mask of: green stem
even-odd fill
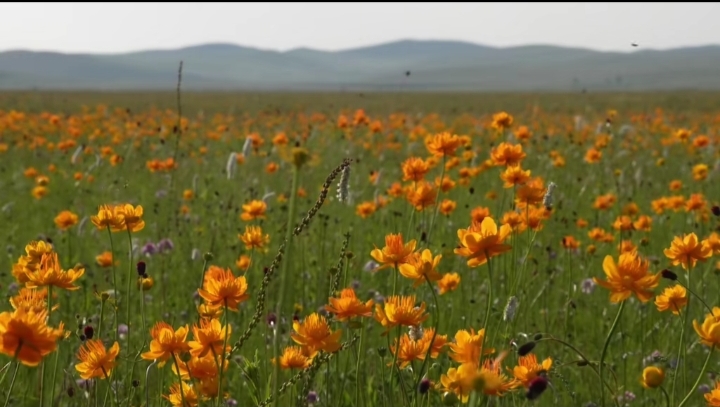
[[[112,232],[108,224],[107,229],[110,241],[111,253],[112,279],[113,277],[113,297],[117,302],[118,294],[117,296],[118,291],[118,287],[116,281],[116,276],[115,257],[114,246],[112,236]],[[114,340],[117,341],[118,333],[118,322],[119,322],[117,318],[115,318]]]
[[[131,307],[131,286],[133,270],[133,261],[132,238],[129,225],[127,228],[128,242],[129,260],[126,289],[126,313],[127,335],[127,344],[126,344],[128,352],[132,351],[131,350],[130,341],[130,329]]]
[[[606,356],[610,341],[618,324],[621,315],[625,305],[625,299],[620,304],[617,314],[611,327],[606,338],[602,351],[598,369],[599,369],[599,375],[602,382],[604,380],[603,376],[603,372],[604,362]],[[603,390],[601,393],[601,406],[605,407],[605,393]]]
[[[666,407],[670,407],[671,405],[670,397],[665,389],[661,386],[660,385],[660,389],[664,395],[666,402]]]
[[[715,350],[715,346],[713,346],[707,356],[701,371],[698,376],[696,381],[688,393],[678,406],[678,407],[683,407],[686,403],[694,393],[703,377],[707,368],[710,359]]]
[[[222,397],[222,386],[223,374],[225,362],[225,358],[227,351],[227,344],[229,331],[228,310],[227,299],[225,299],[224,302],[225,331],[222,353],[222,357],[220,361],[220,365],[218,367],[219,371],[218,372],[218,389],[217,404],[219,407]],[[278,365],[280,363],[275,363]]]
[[[675,372],[671,389],[671,399],[674,404],[675,398],[676,383],[679,375],[677,371],[680,364],[682,360],[683,365],[686,362],[683,356],[684,352],[683,353],[684,344],[685,328],[687,316],[687,312],[682,313],[680,339],[677,354],[677,363],[675,368]],[[679,309],[677,310],[680,312],[683,312]]]
[[[291,242],[296,213],[297,193],[299,181],[299,170],[298,166],[293,166],[293,170],[292,185],[291,189],[285,240],[286,244],[285,251],[285,258],[281,265],[282,268],[281,273],[280,285],[278,293],[275,314],[279,321],[281,319],[283,302],[285,295],[288,278],[287,273],[288,267],[291,261]],[[273,397],[272,406],[277,406],[279,397],[280,363],[275,363],[273,370],[273,376],[272,393]],[[276,330],[273,339],[273,352],[275,360],[280,361],[280,333]]]
[[[6,399],[3,407],[7,407],[13,390],[20,364],[19,358],[17,358],[19,354],[23,344],[21,340],[15,352],[14,359],[16,364],[11,381],[8,391]],[[42,400],[42,395],[41,398]]]
[[[481,359],[484,352],[486,339],[488,335],[488,325],[491,311],[492,295],[492,263],[488,257],[487,259],[487,251],[485,254],[487,260],[488,270],[488,289],[486,303],[486,310],[483,325],[484,332],[482,345],[480,357]]]
[[[179,364],[177,358],[177,357],[174,352],[170,352],[173,359],[176,369],[178,373],[180,391],[182,406],[186,406],[184,392],[182,385],[183,383],[182,379],[180,377],[180,372]]]
[[[439,206],[438,204],[442,190],[442,185],[444,177],[445,171],[446,155],[443,155],[442,166],[440,180],[440,185],[438,186],[438,190],[436,196],[435,202],[435,206],[428,231],[427,230],[426,243],[428,246],[430,243],[430,236],[432,232],[439,210]]]
[[[355,401],[355,405],[360,407],[360,372],[361,362],[363,355],[363,344],[365,328],[365,323],[361,321],[361,329],[359,343],[359,347],[358,356],[356,364],[356,378]]]
[[[418,376],[413,391],[417,391],[423,376],[423,372],[430,358],[433,347],[434,342],[436,338],[439,327],[439,318],[438,316],[440,312],[439,307],[437,296],[434,289],[432,284],[426,274],[425,279],[432,293],[435,307],[435,312],[433,316],[434,322],[434,332],[427,350],[422,364],[418,372]],[[421,396],[419,392],[418,398]]]

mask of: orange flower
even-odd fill
[[[416,182],[422,180],[425,176],[429,170],[429,166],[427,162],[417,157],[410,157],[402,163],[401,167],[403,172],[403,181],[412,181]]]
[[[357,205],[356,210],[356,214],[362,218],[362,219],[366,219],[376,211],[377,207],[375,203],[371,201],[367,201],[361,203]]]
[[[438,273],[436,269],[442,257],[442,255],[433,256],[430,250],[426,249],[421,253],[414,253],[409,256],[406,263],[399,265],[399,270],[400,274],[409,279],[414,280],[414,286],[415,288],[424,283],[426,280],[430,282],[439,280],[443,277]]]
[[[412,187],[408,190],[406,198],[417,211],[421,211],[428,207],[434,206],[437,198],[437,190],[429,183],[425,181],[421,181],[412,188]]]
[[[283,353],[280,358],[280,367],[283,369],[305,369],[309,367],[312,362],[313,357],[306,352],[307,348],[303,348],[296,346],[289,346],[283,349]],[[273,358],[271,363],[276,364],[275,359]]]
[[[499,166],[503,165],[508,166],[514,166],[519,165],[526,155],[523,151],[522,145],[520,144],[513,145],[506,142],[502,142],[491,151],[491,159],[494,165]]]
[[[473,223],[468,229],[459,229],[457,232],[461,247],[454,249],[454,253],[468,258],[467,265],[470,267],[476,267],[486,263],[488,259],[496,256],[510,250],[511,246],[503,243],[505,239],[509,236],[512,230],[509,225],[504,225],[498,230],[496,223],[492,218],[488,217],[483,220],[481,224]]]
[[[204,299],[206,303],[212,307],[226,307],[231,310],[238,311],[238,305],[249,298],[247,291],[248,288],[245,276],[235,277],[230,269],[223,269],[216,266],[211,266],[206,273],[203,288],[198,289],[198,294]]]
[[[404,326],[418,326],[430,316],[425,313],[426,305],[424,302],[417,306],[415,304],[416,296],[391,296],[386,299],[384,304],[375,306],[375,319],[386,329],[383,335],[385,335],[393,328],[399,325]]]
[[[655,301],[658,311],[662,312],[664,311],[671,310],[673,314],[678,315],[680,314],[680,309],[687,305],[688,299],[686,289],[681,285],[674,285],[674,286],[665,288],[662,294],[658,295]]]
[[[457,205],[458,204],[454,201],[449,199],[445,199],[440,203],[439,208],[439,212],[444,215],[449,217],[451,213],[456,209]]]
[[[370,254],[381,265],[377,270],[387,267],[396,267],[407,262],[410,255],[414,252],[416,245],[416,240],[412,240],[407,243],[404,243],[402,234],[388,234],[385,238],[385,247],[378,249],[376,245]]]
[[[515,378],[522,383],[522,386],[529,387],[530,383],[543,372],[546,372],[550,370],[552,366],[552,358],[547,358],[540,364],[538,364],[535,354],[530,353],[529,355],[518,357],[518,366],[514,367],[512,371]]]
[[[238,235],[238,237],[244,244],[246,249],[258,249],[262,250],[269,242],[269,234],[263,234],[262,228],[258,226],[246,226],[245,231],[243,234]]]
[[[267,205],[264,201],[258,200],[254,200],[246,204],[242,205],[243,212],[240,217],[243,221],[248,221],[256,219],[265,219],[265,214],[267,209]]]
[[[562,238],[562,244],[565,249],[573,250],[579,248],[580,244],[573,236],[566,236]]]
[[[516,166],[506,167],[506,170],[502,173],[500,177],[504,182],[504,188],[511,188],[515,186],[525,184],[530,178],[531,170],[524,170],[518,165]]]
[[[611,255],[606,256],[603,263],[603,269],[607,277],[607,281],[600,280],[596,278],[592,278],[597,284],[611,291],[610,302],[615,303],[621,302],[635,294],[641,302],[648,302],[652,297],[652,291],[650,290],[658,285],[661,274],[652,274],[648,273],[649,261],[640,258],[636,251],[620,254],[617,265]]]
[[[503,111],[493,115],[492,127],[496,129],[501,130],[507,129],[511,127],[513,122],[513,117],[507,113]]]
[[[108,205],[101,205],[98,210],[97,215],[91,216],[91,220],[94,225],[99,229],[103,230],[109,228],[113,230],[118,230],[123,228],[123,219],[121,214],[112,207]]]
[[[175,330],[167,323],[161,321],[156,323],[150,331],[152,339],[150,343],[150,350],[142,354],[141,357],[146,360],[159,360],[158,367],[164,366],[168,359],[172,356],[177,357],[184,352],[189,351],[189,346],[186,342],[189,329],[186,325]]]
[[[673,265],[681,264],[683,268],[687,270],[694,267],[697,261],[704,261],[712,256],[712,251],[708,245],[699,241],[695,233],[690,233],[682,237],[676,236],[673,240],[670,248],[664,250],[665,256],[670,259]]]
[[[459,286],[461,279],[458,273],[448,273],[443,275],[441,279],[437,281],[439,288],[439,294],[442,295],[448,292],[453,291]]]
[[[704,322],[700,325],[697,321],[693,320],[693,325],[696,332],[699,336],[702,343],[708,346],[720,346],[720,307],[713,307],[712,312],[706,315]]]
[[[584,161],[591,164],[596,163],[597,163],[601,160],[602,156],[602,152],[594,148],[590,148],[586,153],[584,159]]]
[[[340,340],[342,333],[341,329],[333,332],[330,328],[326,319],[315,312],[306,318],[301,323],[297,321],[293,321],[293,329],[295,333],[291,334],[291,338],[297,343],[301,345],[309,348],[311,354],[315,354],[320,350],[330,353],[336,352],[340,347]]]
[[[112,231],[123,231],[127,230],[131,232],[136,232],[141,231],[144,227],[146,223],[142,220],[143,212],[143,207],[140,205],[134,206],[130,204],[123,204],[125,205],[120,205],[113,208],[116,218],[122,219],[122,223],[114,226]]]
[[[54,221],[57,226],[60,230],[66,230],[78,223],[78,215],[66,210],[61,212],[55,217]]]
[[[82,379],[89,380],[95,378],[104,379],[109,378],[113,369],[116,365],[115,361],[119,353],[120,347],[116,341],[108,351],[100,339],[86,341],[77,353],[77,358],[81,361],[75,367]]]
[[[460,146],[461,140],[457,135],[452,135],[446,131],[435,135],[426,137],[425,142],[426,147],[431,154],[437,157],[450,156],[454,155],[456,149]]]
[[[39,289],[31,288],[33,289],[22,287],[17,294],[9,299],[10,303],[14,310],[22,309],[28,312],[42,312],[47,310],[47,302],[48,290],[45,288]],[[50,311],[53,311],[59,308],[59,304],[55,304]]]
[[[163,398],[167,399],[173,407],[194,407],[198,406],[198,395],[194,386],[183,381],[179,383],[174,383],[170,388],[170,395],[163,395]]]
[[[108,251],[106,251],[95,257],[97,265],[104,268],[112,266],[113,260],[112,253]]]
[[[472,364],[476,366],[480,363],[481,356],[491,354],[495,352],[491,347],[483,352],[483,343],[485,335],[485,328],[481,329],[476,333],[472,327],[469,331],[465,330],[460,330],[456,332],[454,341],[448,344],[451,352],[449,356],[455,362],[463,364]]]
[[[715,381],[715,387],[709,392],[704,395],[704,397],[706,400],[708,407],[720,407],[720,380]]]
[[[57,340],[63,336],[64,332],[62,322],[57,330],[46,325],[47,311],[35,312],[23,309],[18,309],[13,312],[6,312],[0,313],[0,353],[17,358],[22,364],[32,367],[39,365],[43,358],[56,350]]]
[[[423,333],[422,338],[413,338],[407,333],[401,336],[399,342],[399,351],[398,348],[398,342],[397,338],[390,347],[390,351],[394,356],[397,352],[397,362],[400,369],[404,369],[412,362],[416,360],[424,360],[430,348],[432,338],[434,331],[431,328]],[[436,335],[431,354],[431,358],[438,358],[440,348],[445,344],[446,340],[445,336],[440,335]],[[392,365],[392,362],[387,365]]]
[[[53,286],[71,291],[78,290],[80,286],[74,286],[73,283],[83,276],[85,271],[84,268],[77,267],[66,271],[62,270],[60,266],[57,253],[53,253],[43,254],[41,260],[39,269],[33,272],[26,274],[28,279],[25,285],[29,288],[48,286]]]
[[[360,316],[368,317],[372,317],[372,309],[374,302],[372,299],[364,303],[359,300],[352,288],[346,288],[341,291],[339,298],[331,297],[329,299],[330,304],[325,306],[325,310],[334,314],[337,320],[341,321]]]
[[[223,355],[223,345],[232,332],[232,327],[228,325],[223,327],[216,318],[211,320],[204,320],[200,322],[200,326],[194,325],[192,328],[194,340],[189,342],[190,354],[195,357],[200,358],[205,357],[210,351],[212,355]],[[228,346],[225,350],[226,352],[231,348]]]

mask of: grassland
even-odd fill
[[[1,282],[9,300],[24,286],[51,286],[49,299],[27,300],[32,309],[56,306],[46,324],[68,331],[36,366],[27,366],[16,332],[3,322],[17,317],[8,301],[0,317],[0,401],[10,405],[181,405],[197,392],[200,405],[430,406],[468,403],[479,406],[704,405],[703,393],[714,388],[719,358],[693,328],[692,321],[704,322],[709,307],[720,305],[717,261],[720,245],[713,208],[720,200],[717,184],[720,135],[720,92],[623,94],[193,93],[152,93],[8,92],[0,95],[0,216],[7,255],[0,257]],[[172,355],[162,368],[146,353],[160,342],[155,323],[164,321],[175,330],[188,325],[187,341],[199,341],[192,328],[198,321],[212,284],[224,284],[219,267],[248,283],[237,312],[215,302],[216,322],[233,327],[226,340],[215,341],[203,374],[194,370],[180,393]],[[456,289],[427,273],[414,282],[391,267],[373,272],[371,250],[384,247],[386,235],[398,233],[442,258],[434,271],[460,276]],[[343,321],[325,308],[344,288],[352,288],[360,301],[387,304],[391,295],[416,296],[410,303],[426,308],[427,317],[419,329],[379,322],[382,312]],[[519,220],[505,240],[510,249],[473,268],[455,250],[462,244],[457,232],[490,217],[500,226],[511,221],[513,212]],[[339,349],[307,346],[293,360],[309,368],[275,369],[271,358],[297,342],[299,327],[315,313],[327,316],[331,331],[342,330]],[[86,325],[107,349],[117,340],[121,351],[105,376],[99,369],[90,385],[79,377],[77,352],[88,342]],[[25,246],[34,241],[51,242],[63,270],[84,270],[70,291],[41,278],[53,268],[49,262],[27,266]],[[111,233],[92,223],[100,205],[142,205],[144,226],[136,231]],[[610,302],[611,291],[593,282],[606,280],[607,258],[641,259],[636,266],[623,266],[631,296],[620,305]],[[694,233],[709,248],[690,254],[702,259],[688,272],[664,254],[676,236]],[[522,147],[521,169],[531,171],[531,178],[505,188],[500,175],[509,169],[497,159],[501,143]],[[655,299],[677,283],[693,289],[679,315],[659,311]],[[478,338],[462,346],[462,330],[486,331],[479,345],[495,350],[480,360],[481,381],[459,369],[462,358],[479,360]],[[519,347],[530,342],[539,363],[550,357],[552,367],[530,366],[534,377],[517,373]],[[422,181],[404,180],[402,163],[413,156],[430,166]],[[448,155],[432,155],[424,140],[446,132],[437,142],[452,145],[451,135],[466,136]],[[248,249],[240,237],[255,225],[270,238],[263,248]],[[661,389],[641,386],[644,367],[659,366],[665,374]],[[348,198],[342,203],[335,194],[344,158],[349,158]],[[635,281],[646,265],[651,277],[666,269],[679,275],[678,281],[653,276],[656,286]],[[514,198],[525,186],[541,198],[525,206]],[[434,345],[447,341],[432,358],[426,356],[430,329],[437,328]],[[147,292],[137,289],[137,261],[145,262]],[[178,365],[201,363],[178,345]],[[255,199],[268,206],[256,219],[247,205]],[[230,359],[226,372],[215,368],[215,351]],[[406,336],[397,359],[390,350],[399,333]],[[550,183],[557,184],[549,210],[543,201]],[[535,390],[547,379],[549,386],[535,401],[526,396]],[[309,221],[296,236],[292,228],[309,217]],[[649,301],[638,300],[645,287]],[[113,261],[97,256],[110,251]],[[435,183],[445,176],[444,191]],[[394,368],[405,356],[409,364]],[[430,195],[416,194],[425,185]],[[268,288],[259,295],[264,277]]]

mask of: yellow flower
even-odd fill
[[[618,303],[628,298],[634,293],[642,303],[650,300],[653,294],[651,289],[657,286],[661,277],[660,274],[650,274],[648,270],[649,266],[649,261],[640,258],[636,251],[620,254],[617,265],[611,255],[606,256],[603,263],[603,269],[607,277],[606,281],[600,280],[594,277],[593,280],[599,285],[611,291],[610,301],[613,303]]]
[[[661,386],[663,382],[665,377],[665,373],[661,368],[653,366],[648,366],[643,370],[641,384],[646,388],[656,388]]]
[[[655,301],[658,311],[662,312],[664,311],[671,310],[674,315],[679,315],[680,309],[687,305],[688,299],[686,289],[681,285],[674,285],[674,286],[665,288],[665,290],[661,294],[657,296]]]
[[[438,255],[434,257],[429,249],[425,249],[422,253],[413,253],[408,259],[407,263],[401,264],[399,267],[400,274],[409,279],[414,280],[414,287],[417,287],[427,281],[431,282],[440,280],[443,277],[438,273],[436,269],[443,255]]]
[[[115,219],[122,219],[122,223],[117,223],[111,227],[114,232],[126,231],[135,232],[141,231],[144,227],[146,223],[142,220],[143,212],[143,208],[141,205],[135,206],[128,204],[115,206],[113,209]]]
[[[109,228],[112,230],[122,230],[124,220],[120,213],[113,207],[109,205],[101,205],[98,210],[97,215],[91,217],[91,221],[98,229],[103,230]]]
[[[170,388],[170,395],[163,395],[163,398],[167,399],[173,407],[194,407],[198,406],[198,396],[194,386],[183,381],[179,383],[174,383]],[[183,398],[185,403],[183,406]]]
[[[511,250],[511,246],[503,243],[505,239],[509,236],[512,230],[509,225],[502,225],[499,231],[494,220],[487,216],[480,224],[474,223],[467,229],[459,229],[457,232],[461,247],[454,249],[454,253],[468,258],[467,265],[470,267],[476,267],[486,263],[488,259]]]
[[[701,326],[695,319],[693,322],[694,329],[700,337],[702,343],[708,346],[720,346],[720,307],[713,307],[712,313],[706,314],[705,319]]]
[[[495,349],[489,348],[483,352],[483,342],[485,335],[485,330],[484,328],[475,333],[474,329],[457,331],[454,338],[454,343],[448,343],[451,353],[449,357],[457,363],[466,364],[471,364],[478,365],[482,356],[494,353]]]
[[[501,130],[507,129],[511,127],[513,123],[513,117],[509,114],[503,111],[493,115],[492,127],[496,129]]]
[[[81,378],[88,380],[95,378],[105,379],[109,377],[113,369],[116,365],[115,361],[120,350],[118,342],[114,342],[113,346],[108,351],[100,339],[94,340],[87,340],[78,352],[77,356],[80,362],[74,366],[79,373]]]
[[[697,261],[704,261],[713,255],[710,246],[699,241],[695,233],[690,233],[682,237],[676,236],[673,240],[670,248],[664,250],[665,256],[672,261],[673,265],[681,264],[683,268],[687,270],[694,267]]]

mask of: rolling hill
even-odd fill
[[[155,50],[118,54],[68,54],[49,52],[15,51],[0,52],[0,89],[98,90],[171,90],[176,86],[178,62],[184,61],[183,88],[189,90],[285,90],[336,91],[342,90],[385,91],[576,91],[720,90],[720,45],[658,51],[646,50],[624,53],[540,45],[504,48],[498,48],[457,41],[425,41],[405,40],[373,46],[339,51],[322,51],[304,48],[281,52],[220,43],[192,46],[174,50]]]

